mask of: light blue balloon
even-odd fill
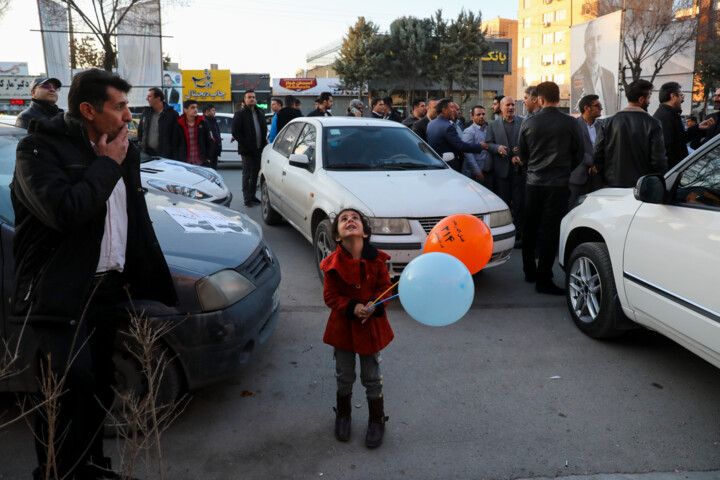
[[[403,271],[399,281],[398,293],[401,303],[408,314],[418,322],[431,326],[444,326],[454,323],[465,315],[472,304],[474,296],[474,284],[470,272],[462,262],[453,256],[438,252],[432,252],[421,255],[412,260]]]

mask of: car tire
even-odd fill
[[[313,237],[313,245],[316,261],[317,272],[321,282],[324,282],[324,274],[320,267],[320,263],[328,256],[336,250],[336,243],[332,234],[332,225],[330,219],[325,219],[318,224]]]
[[[260,185],[261,197],[261,203],[262,217],[265,224],[270,225],[276,225],[282,222],[282,216],[272,207],[269,196],[268,187],[267,189],[266,181],[262,180]]]
[[[622,319],[624,315],[617,297],[617,291],[611,262],[607,247],[604,243],[594,243],[582,243],[574,249],[567,264],[566,279],[566,298],[571,317],[578,328],[589,337],[597,339],[614,338],[624,333],[625,329],[618,328],[618,319]]]
[[[120,330],[117,335],[115,350],[113,361],[115,365],[115,383],[114,387],[117,393],[109,414],[106,419],[104,432],[106,436],[115,436],[127,429],[122,412],[122,401],[119,396],[129,391],[133,391],[143,398],[147,394],[148,388],[147,380],[142,370],[141,364],[129,350],[126,344],[134,340]],[[177,359],[173,359],[172,353],[168,351],[163,358],[170,360],[162,374],[161,382],[156,401],[156,407],[169,406],[179,399],[184,390],[184,384],[180,366]],[[162,417],[162,411],[157,416]]]

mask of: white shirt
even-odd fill
[[[597,120],[594,120],[592,124],[588,124],[585,120],[585,124],[587,128],[591,142],[591,143],[594,147],[596,140],[596,130]]]
[[[127,243],[128,220],[127,209],[127,194],[125,185],[122,177],[115,186],[111,195],[106,202],[107,211],[105,221],[104,232],[102,240],[99,261],[96,271],[98,273],[114,270],[122,272],[124,267]]]

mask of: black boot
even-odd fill
[[[336,413],[335,426],[335,436],[337,440],[345,442],[349,440],[351,433],[351,394],[343,396],[337,393],[337,407],[333,409]]]
[[[368,399],[369,413],[368,429],[367,430],[365,442],[366,446],[370,448],[378,447],[382,444],[385,428],[385,422],[389,419],[384,414],[384,399],[381,397],[376,399]]]

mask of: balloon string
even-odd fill
[[[391,299],[399,296],[399,294],[396,294],[381,301],[373,303],[373,304],[368,307],[365,308],[368,309],[373,307],[380,303],[383,303]]]
[[[373,305],[377,303],[385,294],[399,284],[399,281],[392,285],[378,296],[373,302]]]

